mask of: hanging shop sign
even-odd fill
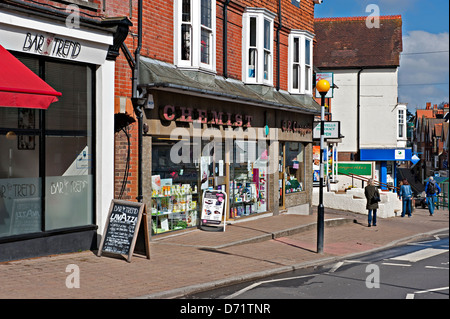
[[[210,111],[203,109],[195,109],[191,107],[176,107],[172,105],[166,105],[160,109],[160,116],[162,120],[169,121],[186,122],[191,123],[195,121],[204,124],[220,125],[238,127],[251,127],[251,122],[254,116],[238,114],[233,114],[228,112]]]
[[[323,79],[328,81],[330,84],[330,89],[327,93],[325,97],[326,98],[333,98],[334,88],[334,73],[330,72],[320,72],[316,73],[316,80],[315,78],[316,83]],[[315,95],[316,98],[321,98],[321,96],[317,89],[315,89],[316,94]]]
[[[324,138],[327,139],[336,139],[340,138],[340,121],[327,121],[325,122],[324,123]],[[320,139],[321,131],[321,123],[319,122],[314,122],[313,139]]]
[[[225,231],[226,219],[226,210],[227,196],[225,192],[217,190],[207,190],[203,192],[202,210],[201,215],[201,221],[202,225],[209,226],[219,226],[222,222],[222,217],[224,217],[223,224],[223,231]]]
[[[103,235],[98,252],[98,256],[102,256],[102,252],[127,256],[127,261],[130,262],[133,253],[137,253],[146,255],[147,259],[150,259],[149,240],[149,236],[146,209],[145,204],[133,202],[117,200],[112,200]]]

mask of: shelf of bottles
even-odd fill
[[[198,222],[198,199],[197,185],[193,186],[190,184],[173,184],[175,185],[162,186],[160,190],[153,190],[152,195],[152,203],[151,207],[152,221],[152,233],[156,234],[185,229],[191,227],[196,227]]]
[[[230,181],[230,190],[231,194],[230,199],[230,218],[237,218],[266,211],[266,169],[251,169],[247,171],[240,171],[236,168],[235,170],[236,179]]]

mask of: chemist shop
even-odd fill
[[[144,201],[152,213],[152,234],[156,235],[178,230],[199,226],[203,192],[208,189],[223,190],[227,195],[226,219],[232,221],[260,214],[289,212],[309,214],[312,188],[312,127],[314,110],[294,109],[276,109],[268,103],[266,107],[253,103],[230,99],[218,98],[214,90],[200,96],[194,89],[186,90],[186,78],[184,89],[176,90],[176,85],[158,87],[148,85],[147,91],[153,103],[153,108],[145,110],[143,145],[143,175],[151,178],[144,177],[143,190]],[[219,83],[222,88],[226,83]]]
[[[0,79],[0,173],[0,261],[10,260],[96,248],[98,225],[102,225],[114,193],[97,180],[114,182],[112,161],[114,157],[113,132],[114,97],[114,57],[111,50],[116,30],[106,25],[83,23],[81,29],[67,29],[65,20],[49,13],[33,14],[33,10],[22,7],[16,11],[13,6],[0,6],[0,68],[2,73]]]

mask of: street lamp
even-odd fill
[[[323,156],[324,148],[324,126],[325,104],[325,97],[330,88],[330,84],[327,80],[323,80],[323,79],[317,82],[316,87],[321,96],[321,105],[320,138],[320,177],[319,194],[319,198],[317,226],[317,253],[323,253],[324,231],[324,215],[323,194],[324,172]]]

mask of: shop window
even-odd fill
[[[233,150],[233,160],[230,166],[230,219],[267,211],[267,181],[268,159],[268,150],[265,142],[248,141],[240,140],[235,140]]]
[[[174,43],[175,51],[175,59],[177,66],[182,67],[195,68],[199,68],[215,72],[215,35],[216,29],[215,14],[216,0],[203,0],[199,1],[189,0],[177,0],[174,2],[175,18],[175,39]]]
[[[313,67],[312,58],[312,45],[313,35],[306,31],[293,30],[289,36],[289,93],[306,94],[312,95],[312,71]]]
[[[93,72],[90,66],[76,64],[46,61],[46,59],[20,55],[16,57],[33,71],[45,79],[47,83],[63,95],[46,110],[7,108],[0,108],[0,148],[5,151],[0,152],[0,237],[32,233],[94,224],[93,201],[94,184],[93,169],[94,162],[93,143]]]
[[[196,148],[189,138],[185,140],[172,140],[162,137],[152,137],[152,201],[151,205],[152,223],[152,234],[158,234],[175,230],[179,230],[198,225],[198,212],[200,189],[198,186],[200,164],[198,159],[193,152]],[[187,151],[187,155],[182,153]]]
[[[302,143],[296,142],[286,142],[285,151],[285,172],[286,176],[285,183],[285,193],[287,194],[301,192],[305,190],[305,147]]]
[[[92,138],[93,130],[92,89],[93,85],[91,68],[87,66],[45,62],[45,80],[55,89],[63,93],[58,102],[49,107],[46,114],[46,150],[45,154],[46,162],[46,220],[46,230],[93,224],[93,157],[94,151]]]
[[[266,9],[254,8],[247,8],[243,16],[243,56],[243,80],[247,83],[255,83],[273,85],[273,28],[275,15]]]

